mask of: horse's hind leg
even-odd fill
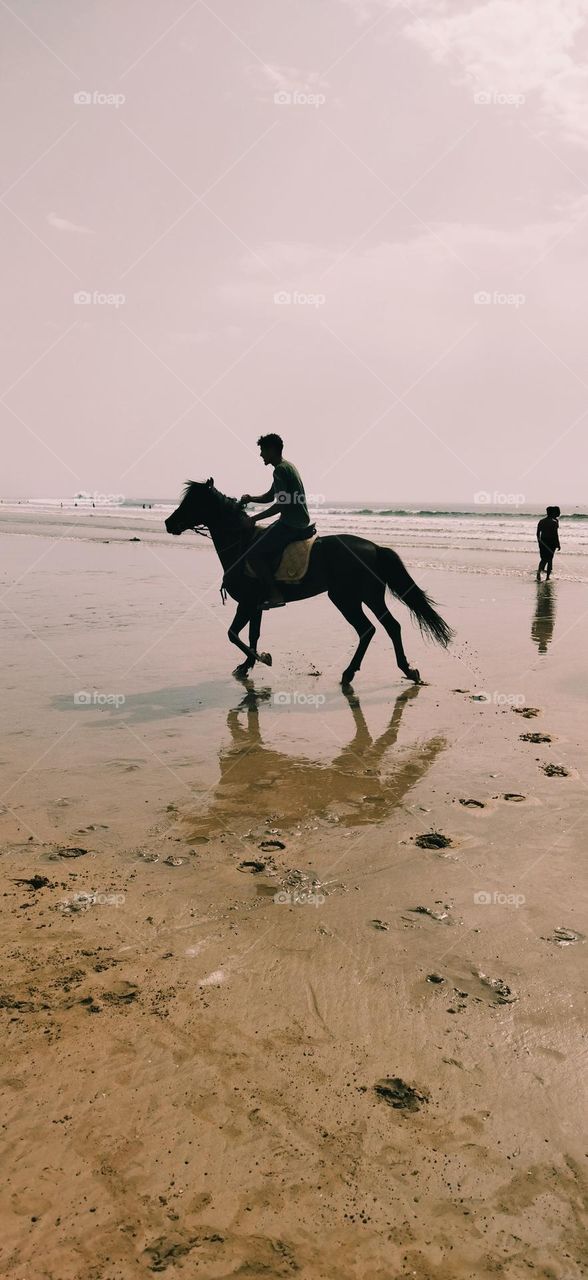
[[[420,675],[417,669],[410,667],[403,647],[400,623],[395,619],[386,606],[384,590],[372,593],[365,602],[384,628],[392,641],[398,666],[405,676],[416,683],[420,683]]]
[[[256,616],[259,611],[251,612],[251,607],[241,602],[238,606],[235,616],[228,630],[228,638],[246,655],[247,661],[236,668],[234,674],[238,676],[245,676],[256,661],[262,661],[267,665],[271,665],[271,656],[267,654],[259,654],[255,647],[259,634],[261,619],[260,615],[254,646],[247,646],[239,639],[239,634],[249,620],[250,624],[250,636],[255,633],[254,629]]]
[[[329,591],[329,598],[359,635],[359,643],[350,663],[341,676],[341,685],[349,685],[360,667],[366,651],[375,633],[375,628],[363,610],[359,600],[352,601],[347,598],[343,599],[340,595],[335,596]]]

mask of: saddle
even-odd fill
[[[311,552],[314,545],[317,540],[318,536],[315,532],[311,537],[294,541],[288,544],[283,553],[277,568],[273,574],[276,581],[293,585],[299,584],[304,578],[308,570]],[[246,560],[245,570],[246,576],[253,578],[257,577]]]

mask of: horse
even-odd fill
[[[435,609],[433,600],[414,581],[396,551],[352,534],[320,536],[313,544],[306,576],[298,584],[280,583],[287,604],[327,592],[330,600],[357,633],[359,642],[349,664],[342,673],[341,683],[344,688],[350,687],[377,629],[363,611],[364,603],[392,640],[398,667],[405,677],[417,684],[422,683],[419,670],[410,666],[404,651],[400,625],[387,608],[385,598],[386,588],[405,603],[424,634],[446,648],[453,638],[453,631]],[[247,656],[232,674],[245,679],[256,662],[272,666],[272,655],[257,650],[262,618],[262,599],[259,581],[246,573],[247,556],[255,537],[263,537],[240,501],[220,493],[211,478],[204,482],[187,481],[179,506],[165,521],[166,532],[177,537],[188,530],[201,533],[207,530],[223,567],[223,590],[237,602],[237,610],[228,630],[228,639]],[[240,639],[240,633],[249,623],[249,646]]]

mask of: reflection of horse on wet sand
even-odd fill
[[[337,817],[346,826],[357,826],[385,819],[404,799],[407,793],[426,773],[446,744],[442,736],[433,737],[399,754],[389,767],[385,759],[386,753],[396,745],[404,711],[419,692],[421,686],[413,686],[397,696],[388,727],[375,739],[371,736],[357,696],[345,693],[353,718],[355,730],[351,739],[329,763],[296,754],[288,754],[264,743],[260,723],[260,707],[272,700],[270,689],[255,690],[247,681],[247,691],[239,704],[228,713],[227,722],[232,741],[219,754],[221,776],[206,810],[189,822],[192,837],[233,830],[243,835],[243,827],[260,824],[275,813],[282,828],[316,817]],[[241,714],[246,711],[246,724],[241,723]]]

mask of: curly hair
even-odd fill
[[[258,446],[266,445],[277,450],[281,453],[283,452],[283,441],[281,437],[275,433],[270,433],[265,435],[261,435],[257,441]]]

